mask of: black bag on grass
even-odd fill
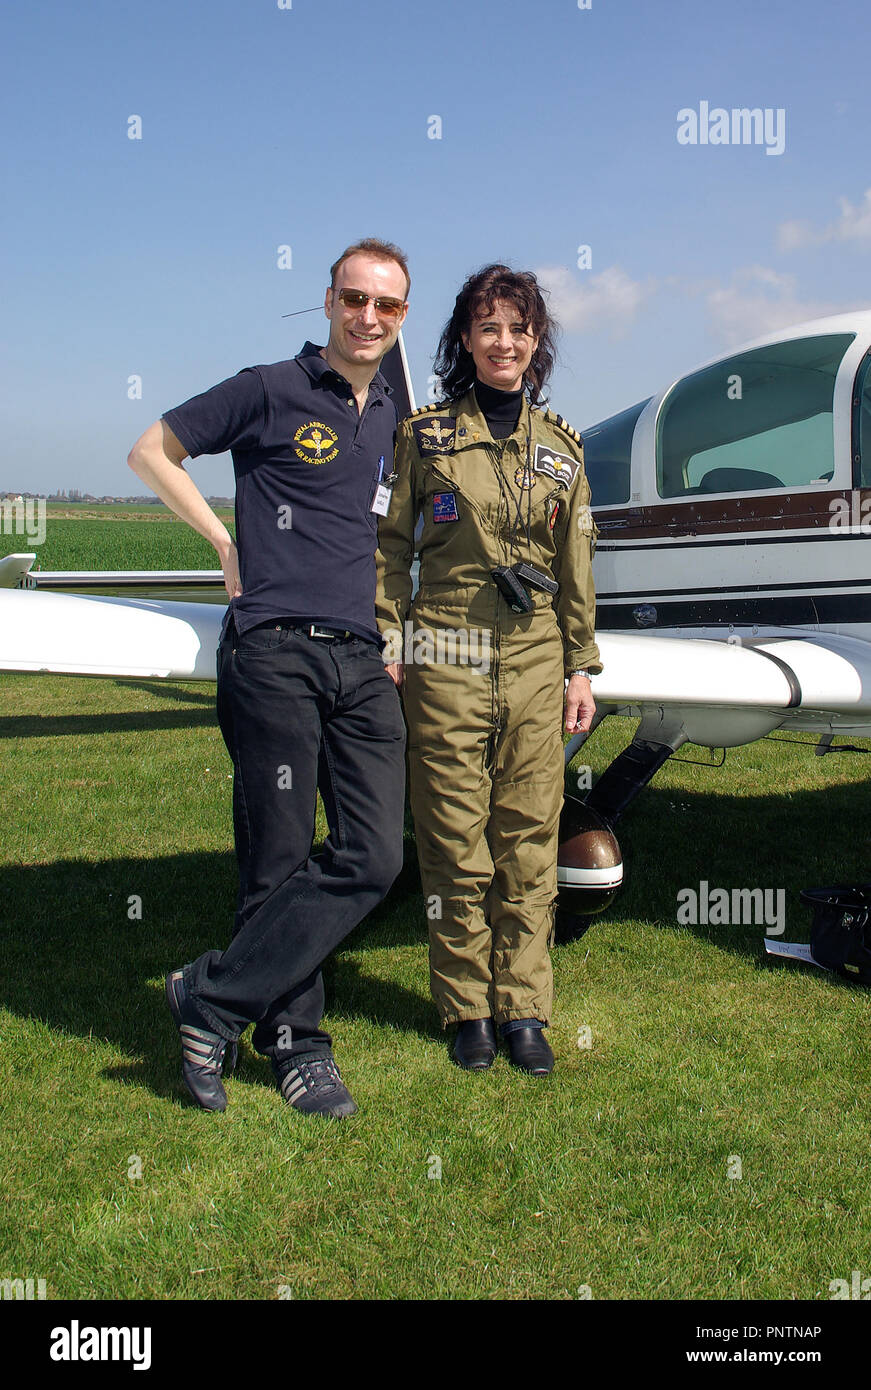
[[[841,885],[833,887],[801,890],[800,900],[813,908],[810,945],[811,953],[817,962],[848,979],[871,986],[871,882],[859,886]]]

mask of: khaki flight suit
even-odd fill
[[[398,425],[394,488],[387,515],[379,518],[377,617],[386,644],[383,660],[405,660],[403,698],[407,718],[410,796],[430,933],[431,987],[443,1024],[491,1016],[499,1023],[524,1017],[549,1022],[553,994],[549,948],[556,895],[557,836],[564,781],[562,730],[564,673],[602,669],[594,636],[595,601],[591,564],[595,536],[580,437],[559,415],[530,408],[525,396],[516,430],[507,439],[494,441],[472,390],[460,400],[419,410]],[[533,589],[534,612],[515,614],[490,577],[494,566],[528,561],[560,583],[555,598]],[[422,513],[419,590],[411,602],[415,525]],[[522,523],[510,539],[519,504]],[[532,544],[525,541],[528,505]]]

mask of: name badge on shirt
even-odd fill
[[[434,494],[433,499],[433,523],[452,522],[459,520],[455,496],[452,492]]]
[[[388,516],[393,489],[383,483],[379,483],[376,488],[375,495],[371,505],[370,511],[375,514],[384,517]]]

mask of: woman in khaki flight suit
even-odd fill
[[[580,436],[562,418],[539,406],[553,363],[553,326],[534,275],[492,264],[467,279],[440,339],[436,369],[449,399],[416,412],[399,425],[394,472],[380,503],[377,612],[389,671],[402,690],[409,731],[410,794],[429,927],[431,987],[444,1026],[457,1023],[454,1057],[463,1068],[486,1069],[496,1057],[498,1025],[514,1065],[539,1076],[551,1071],[554,1057],[542,1031],[550,1023],[552,976],[549,953],[556,893],[557,834],[563,794],[562,725],[571,733],[589,728],[595,710],[588,676],[602,669],[594,636],[595,602],[591,569],[594,534]],[[415,524],[422,515],[419,591],[411,604]]]

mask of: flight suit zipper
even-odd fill
[[[494,774],[498,750],[497,746],[502,730],[502,712],[500,696],[501,661],[501,624],[500,599],[498,591],[495,596],[494,627],[494,650],[490,673],[491,683],[491,712],[492,726],[487,742],[487,771]],[[511,563],[510,547],[504,539],[504,531],[510,529],[511,518],[507,500],[504,495],[503,488],[497,481],[499,495],[494,536],[502,565]],[[494,471],[500,474],[508,440],[504,439],[485,446],[490,450]]]
[[[505,541],[505,533],[510,532],[511,522],[510,506],[504,494],[505,481],[502,466],[508,439],[485,444],[491,455],[491,460],[498,485],[498,502],[494,537],[499,551],[500,564],[512,564],[511,545]]]

